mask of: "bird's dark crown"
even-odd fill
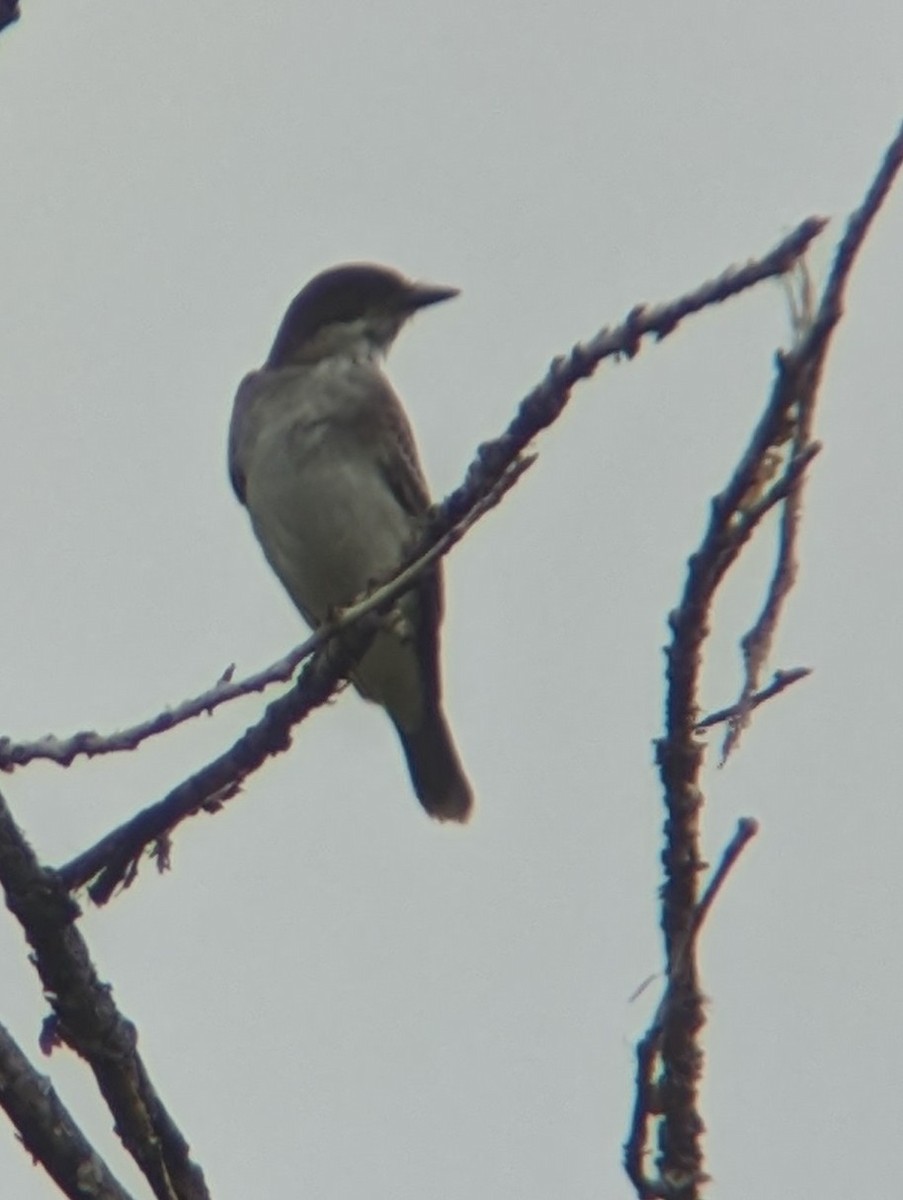
[[[457,289],[421,284],[408,279],[393,269],[374,264],[348,263],[327,270],[314,277],[293,299],[282,321],[267,362],[268,367],[279,367],[307,359],[306,347],[312,349],[340,327],[359,326],[359,337],[364,338],[369,332],[376,348],[387,348],[404,322],[418,309],[457,295]]]

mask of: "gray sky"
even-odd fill
[[[552,356],[644,300],[665,299],[768,247],[810,212],[841,217],[858,202],[900,118],[898,3],[668,4],[361,3],[199,1],[186,5],[25,0],[23,21],[0,37],[0,305],[2,327],[0,497],[5,562],[0,629],[0,726],[13,737],[126,725],[211,684],[229,662],[248,672],[300,641],[303,627],[262,558],[226,482],[223,445],[235,384],[265,353],[287,301],[312,272],[361,256],[464,289],[460,299],[416,321],[390,360],[437,495],[457,484],[476,444],[497,432]],[[655,1008],[656,990],[627,999],[661,961],[655,907],[662,812],[649,748],[660,727],[664,626],[708,510],[765,398],[775,349],[788,338],[784,295],[775,284],[695,320],[631,364],[604,367],[540,444],[541,463],[448,560],[446,702],[480,807],[466,832],[430,825],[413,799],[389,722],[351,694],[318,714],[225,812],[182,828],[167,877],[146,868],[131,891],[83,920],[102,976],[141,1031],[141,1050],[219,1200],[282,1195],[378,1200],[629,1196],[619,1158],[632,1096],[632,1044]],[[823,392],[821,455],[808,492],[801,572],[773,666],[812,665],[817,674],[765,709],[727,770],[709,770],[706,846],[713,860],[743,814],[763,827],[717,904],[702,949],[710,1019],[704,1104],[714,1196],[889,1195],[898,1190],[901,802],[900,330],[903,192],[888,203],[855,276]],[[37,765],[1,784],[45,860],[61,862],[224,748],[260,711],[255,698],[124,757],[61,770]],[[765,540],[725,592],[705,686],[708,707],[729,702],[738,687],[736,639],[754,612],[772,556]],[[32,1055],[45,1007],[16,927],[0,925],[0,1013]],[[45,1066],[124,1180],[144,1196],[77,1061],[60,1052]],[[56,1193],[0,1126],[3,1196],[41,1200]],[[812,264],[821,273],[841,226],[835,221]]]

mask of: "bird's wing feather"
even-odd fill
[[[378,465],[390,489],[403,509],[414,517],[423,518],[430,507],[429,491],[419,459],[412,430],[401,404],[388,382],[382,379],[384,393],[374,411],[376,428],[372,432],[374,446],[378,448]]]
[[[402,508],[416,518],[416,537],[424,529],[431,502],[428,486],[420,462],[412,429],[400,401],[387,381],[383,380],[385,391],[383,402],[377,408],[377,427],[373,431],[373,445],[379,447],[378,464],[388,486]],[[417,628],[417,639],[420,661],[429,678],[426,694],[439,701],[439,626],[443,611],[443,579],[441,563],[423,574],[416,590],[420,612]]]

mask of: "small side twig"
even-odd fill
[[[759,824],[755,819],[746,817],[739,820],[735,834],[722,853],[718,866],[710,879],[696,908],[690,928],[690,944],[698,935],[731,870],[747,845],[759,833]]]
[[[794,668],[775,672],[771,683],[752,696],[749,701],[749,707],[753,709],[782,692],[789,687],[812,674],[812,668]],[[694,728],[699,732],[721,723],[735,719],[740,714],[741,708],[739,702],[712,712],[698,722]]]
[[[798,395],[793,432],[793,458],[812,450],[811,434],[818,389],[832,336],[843,314],[843,299],[849,278],[868,231],[884,201],[903,162],[903,128],[901,124],[861,205],[849,218],[824,289],[816,308],[808,273],[802,272],[798,310],[794,311],[796,344],[781,360],[782,372]],[[760,614],[741,642],[744,665],[744,678],[735,716],[731,719],[722,751],[723,762],[736,747],[751,715],[751,698],[757,690],[772,646],[783,605],[793,586],[797,573],[796,551],[802,504],[802,486],[796,483],[788,490],[787,501],[782,511],[777,560]]]
[[[663,1178],[654,1179],[647,1174],[644,1164],[649,1138],[649,1122],[660,1114],[662,1106],[656,1075],[666,1015],[676,996],[671,987],[673,975],[668,978],[664,993],[649,1027],[636,1048],[635,1099],[629,1131],[624,1146],[624,1167],[640,1200],[672,1200],[684,1190],[679,1186],[673,1187]],[[750,818],[742,818],[733,837],[724,850],[718,865],[693,912],[684,946],[673,965],[676,973],[692,950],[698,934],[729,874],[747,845],[758,832],[758,823]]]
[[[656,749],[666,808],[662,918],[670,1000],[662,1015],[657,1060],[659,1071],[656,1093],[661,1119],[658,1128],[658,1181],[645,1180],[640,1196],[675,1194],[685,1200],[697,1200],[705,1177],[702,1148],[703,1122],[697,1106],[703,1058],[699,1035],[705,1022],[705,1006],[692,947],[693,922],[698,900],[698,876],[705,866],[700,846],[700,822],[703,797],[699,782],[704,746],[697,738],[699,680],[712,605],[721,583],[770,509],[798,489],[816,449],[807,445],[790,459],[780,479],[770,485],[775,458],[787,443],[799,399],[795,376],[780,364],[772,394],[725,489],[713,500],[709,521],[697,551],[691,556],[681,601],[669,620],[673,636],[667,651],[665,732]]]

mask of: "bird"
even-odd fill
[[[381,365],[401,329],[418,311],[459,295],[457,288],[417,282],[384,265],[351,262],[330,268],[313,277],[290,303],[263,366],[245,375],[236,392],[228,437],[229,476],[237,498],[247,509],[252,529],[272,569],[307,623],[314,629],[395,571],[424,529],[432,503],[409,420]],[[401,597],[349,674],[360,696],[383,707],[397,730],[415,794],[428,814],[440,821],[467,822],[473,807],[473,791],[462,766],[443,707],[440,658],[440,629],[443,612],[443,570],[438,563],[422,575],[414,588]]]

